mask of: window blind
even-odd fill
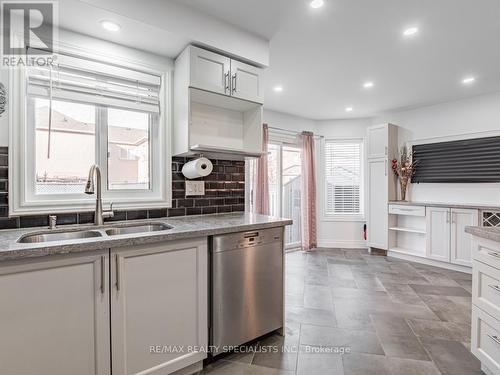
[[[160,99],[161,77],[152,74],[72,56],[58,55],[56,62],[53,66],[36,66],[27,68],[27,87],[28,95],[40,97],[72,101],[154,113],[160,113]]]
[[[326,205],[325,210],[326,215],[345,214],[362,214],[361,202],[362,192],[361,180],[362,156],[362,143],[350,141],[325,141],[325,188]]]

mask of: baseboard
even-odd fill
[[[323,240],[319,239],[318,242],[318,247],[325,248],[334,248],[357,249],[366,249],[367,245],[366,241],[360,240],[357,241],[353,240]]]
[[[466,273],[471,274],[472,272],[472,268],[459,265],[456,265],[449,263],[442,262],[422,257],[404,254],[397,252],[389,251],[387,252],[387,256],[400,259],[428,265],[447,269]]]

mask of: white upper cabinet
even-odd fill
[[[262,70],[256,67],[235,60],[231,60],[231,94],[238,98],[259,103],[263,103]]]
[[[189,55],[189,74],[189,87],[197,88],[203,90],[226,95],[252,102],[259,103],[263,103],[263,78],[262,69],[201,48],[190,46],[182,53]]]
[[[445,262],[450,262],[450,233],[451,211],[449,208],[431,207],[427,207],[427,257],[433,259]]]
[[[384,125],[379,125],[368,128],[367,158],[377,158],[388,157],[389,141],[389,128],[388,124],[382,124]]]
[[[261,69],[194,46],[188,46],[177,58],[175,64],[173,122],[173,137],[172,146],[174,155],[191,156],[202,153],[208,157],[218,158],[242,159],[246,157],[257,157],[262,154],[263,78]]]
[[[218,93],[230,95],[230,80],[229,76],[231,73],[231,59],[227,57],[196,47],[190,47],[190,86]]]

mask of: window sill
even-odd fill
[[[366,222],[366,218],[364,216],[356,215],[351,215],[353,216],[347,215],[338,215],[332,216],[334,215],[328,216],[324,215],[321,219],[321,221],[328,222]]]

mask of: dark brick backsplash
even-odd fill
[[[162,208],[146,210],[127,210],[115,211],[115,217],[104,220],[111,221],[136,220],[150,218],[175,217],[180,216],[225,213],[244,211],[245,207],[245,165],[243,161],[218,160],[211,160],[214,165],[213,172],[207,177],[197,179],[205,182],[205,196],[185,196],[185,179],[181,172],[183,165],[191,158],[174,157],[172,161],[172,208]],[[8,197],[7,193],[8,187],[8,149],[0,146],[0,229],[7,229],[42,226],[47,226],[49,212],[45,215],[27,216],[8,218]],[[94,212],[76,212],[65,214],[58,214],[57,225],[75,224],[86,224],[94,222]]]

